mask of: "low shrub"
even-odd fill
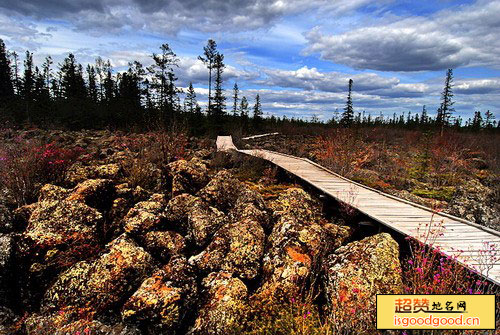
[[[334,334],[331,322],[322,319],[320,313],[318,306],[314,303],[312,295],[308,295],[292,299],[286,303],[262,303],[255,306],[252,313],[255,317],[247,323],[243,329],[235,330],[234,335],[327,335]]]
[[[125,175],[125,181],[132,187],[140,186],[145,189],[155,191],[159,191],[164,185],[168,171],[168,164],[177,160],[186,158],[188,140],[186,136],[183,132],[178,132],[156,131],[132,137],[122,137],[118,140],[120,145],[126,153],[126,157],[122,161],[122,165]]]
[[[73,149],[67,149],[59,147],[53,143],[45,144],[35,140],[26,140],[19,138],[10,144],[4,144],[0,149],[0,182],[6,189],[8,193],[14,200],[17,206],[31,203],[36,200],[40,187],[47,183],[57,184],[61,183],[67,169],[83,154],[84,150],[78,147]]]
[[[455,187],[451,186],[447,187],[442,187],[435,189],[428,190],[426,189],[415,188],[412,192],[412,194],[422,197],[427,198],[446,201],[450,201],[452,198],[455,192]]]

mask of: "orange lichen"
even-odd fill
[[[299,262],[300,262],[309,266],[311,265],[311,258],[306,254],[300,252],[295,249],[296,248],[291,247],[287,247],[286,252],[287,250],[287,253],[294,261]]]

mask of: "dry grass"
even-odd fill
[[[186,135],[181,132],[175,132],[157,131],[133,137],[123,137],[119,139],[121,145],[126,153],[126,157],[122,161],[122,167],[125,174],[125,181],[132,187],[139,186],[145,189],[153,191],[159,191],[165,186],[167,171],[167,165],[176,160],[186,158],[186,149],[188,142]]]

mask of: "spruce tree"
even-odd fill
[[[485,128],[490,129],[492,129],[493,128],[493,124],[495,119],[495,117],[492,112],[489,111],[491,110],[487,110],[487,112],[485,114],[486,119],[485,122]]]
[[[243,118],[248,118],[249,112],[249,106],[247,98],[244,96],[243,96],[240,103],[239,109],[240,117]]]
[[[253,120],[254,126],[255,128],[259,128],[261,121],[263,113],[261,103],[259,94],[257,94],[254,107],[253,110]]]
[[[35,67],[34,78],[34,83],[33,98],[35,103],[33,108],[36,113],[37,121],[46,121],[48,109],[51,107],[49,106],[50,100],[49,90],[46,84],[45,77],[42,71],[40,71],[38,67]]]
[[[88,95],[91,102],[95,104],[98,102],[98,95],[97,82],[95,68],[89,64],[88,63],[86,71],[87,73],[88,91]]]
[[[27,102],[31,102],[34,89],[33,54],[26,50],[26,58],[24,62],[24,71],[22,85],[22,95],[23,99]]]
[[[14,88],[12,80],[12,74],[10,66],[10,60],[4,42],[0,38],[0,105],[2,105],[9,99],[14,96]]]
[[[109,60],[108,61],[105,70],[103,84],[103,100],[109,104],[113,99],[115,97],[116,89],[116,84],[113,77],[112,70]]]
[[[174,73],[174,67],[177,67],[179,59],[167,43],[160,46],[161,54],[153,54],[154,64],[147,68],[152,77],[151,87],[156,91],[158,104],[157,104],[164,122],[172,120],[175,110],[179,107],[177,106],[178,95],[177,97],[178,90],[175,86],[175,82],[177,79]]]
[[[345,108],[344,109],[344,111],[342,115],[341,124],[347,127],[351,126],[353,122],[354,116],[353,106],[352,99],[352,92],[353,80],[349,78],[348,95]]]
[[[226,106],[225,102],[226,98],[224,95],[222,75],[225,67],[224,60],[224,56],[218,53],[215,58],[214,66],[215,72],[215,90],[213,108],[213,114],[218,118],[222,117],[225,113]]]
[[[448,69],[446,74],[445,85],[443,91],[441,95],[441,104],[437,114],[436,120],[437,124],[441,127],[441,136],[443,133],[445,126],[448,126],[451,115],[454,110],[453,106],[454,102],[452,100],[453,96],[452,86],[453,88],[453,73],[452,69]]]
[[[426,105],[423,105],[422,110],[421,119],[420,117],[420,122],[422,125],[426,125],[428,122],[428,116],[427,112]]]
[[[45,86],[50,97],[50,88],[52,73],[51,66],[53,63],[51,56],[47,56],[45,59],[45,61],[42,66]]]
[[[62,96],[66,99],[85,99],[87,95],[86,92],[85,82],[83,77],[83,73],[82,66],[76,62],[75,56],[70,53],[65,59],[60,67],[61,75],[61,84]]]
[[[233,116],[237,116],[238,110],[238,103],[239,99],[238,95],[239,93],[239,89],[237,83],[235,83],[233,89],[233,108],[232,113],[233,111]]]
[[[218,55],[217,49],[217,45],[215,41],[211,39],[209,39],[206,46],[204,48],[204,57],[199,55],[198,59],[202,61],[206,65],[209,72],[209,76],[208,87],[209,91],[208,100],[208,107],[207,112],[209,115],[212,113],[211,104],[211,99],[212,77],[212,70],[214,66],[216,60],[216,56]]]
[[[97,77],[99,80],[98,86],[99,96],[99,100],[102,101],[104,100],[104,79],[107,73],[106,64],[106,63],[100,56],[95,59],[95,66],[94,66]]]
[[[197,101],[196,94],[193,87],[191,81],[190,84],[188,88],[187,93],[184,104],[185,106],[185,111],[188,113],[195,113],[197,105]]]
[[[248,128],[249,112],[249,106],[247,98],[243,96],[240,102],[239,111],[240,117],[240,121],[242,129],[245,130]]]
[[[476,111],[474,114],[474,117],[471,125],[472,129],[477,131],[481,129],[483,126],[483,118],[480,111]]]
[[[13,60],[12,68],[13,72],[13,81],[14,93],[17,95],[21,95],[21,85],[19,77],[19,64],[18,55],[15,51],[11,53]]]

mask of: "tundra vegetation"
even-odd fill
[[[260,95],[255,96],[253,107],[235,83],[230,104],[224,91],[224,57],[210,40],[200,56],[208,71],[209,104],[203,111],[191,84],[182,103],[175,70],[179,59],[167,43],[162,45],[149,68],[132,61],[127,72],[115,73],[109,61],[99,58],[84,69],[71,54],[54,71],[50,57],[38,68],[31,52],[26,52],[23,75],[19,73],[19,58],[0,43],[0,334],[117,334],[126,335],[179,334],[376,334],[374,309],[376,293],[496,293],[496,288],[433,248],[432,239],[441,232],[427,230],[431,222],[420,223],[430,240],[425,245],[388,231],[372,232],[362,229],[364,218],[347,204],[326,204],[311,190],[303,188],[290,176],[259,159],[214,152],[214,135],[232,133],[239,147],[261,147],[310,158],[356,181],[498,229],[499,210],[498,125],[489,111],[483,116],[479,111],[466,123],[453,115],[452,70],[448,70],[437,117],[429,117],[424,106],[422,113],[374,117],[355,112],[352,94],[357,83],[348,82],[349,93],[343,114],[326,122],[265,116]],[[486,267],[499,260],[495,249],[485,244],[484,257],[477,262]],[[244,141],[243,134],[276,131],[282,135]],[[233,107],[227,114],[226,103]]]
[[[234,154],[214,153],[214,140],[190,137],[181,131],[138,133],[95,130],[72,131],[31,129],[2,131],[2,157],[0,173],[2,189],[0,249],[1,313],[0,334],[330,334],[377,333],[374,321],[375,293],[482,293],[496,291],[493,286],[432,248],[432,240],[426,245],[386,232],[365,232],[358,223],[365,218],[344,206],[331,204],[326,208],[313,192],[297,184],[292,177],[257,158],[247,158]],[[486,267],[497,257],[496,250],[489,250],[482,261]],[[34,175],[37,179],[28,184],[14,181],[29,180]],[[440,231],[429,231],[429,240]],[[36,160],[26,153],[37,153]],[[424,232],[429,223],[421,223]]]

